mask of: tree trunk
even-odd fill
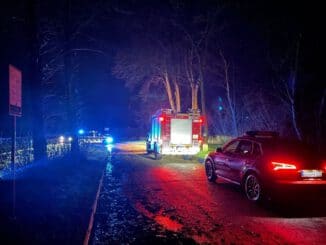
[[[229,75],[229,65],[226,60],[221,50],[220,51],[220,55],[223,61],[224,65],[224,76],[225,86],[228,103],[230,110],[232,119],[233,135],[238,135],[238,131],[237,124],[235,108],[234,103],[231,97],[231,89]]]
[[[291,101],[291,107],[292,123],[296,133],[297,136],[301,141],[302,137],[297,124],[296,109],[296,102],[295,104],[296,98],[296,85],[297,77],[298,65],[299,53],[300,45],[300,41],[301,35],[297,43],[296,53],[295,60],[295,65],[292,78],[291,89],[291,95],[292,97],[290,101]]]
[[[193,52],[191,51],[189,55],[185,55],[185,60],[184,64],[186,75],[190,85],[191,89],[191,107],[192,111],[198,111],[198,89],[199,89],[198,85],[199,84],[194,81],[193,69],[193,65],[192,61],[193,57]]]
[[[173,111],[176,111],[176,109],[174,101],[171,87],[167,71],[165,71],[164,76],[164,83],[166,91],[168,96],[168,101],[169,99],[170,106]]]
[[[192,96],[192,110],[194,111],[198,111],[198,88],[199,90],[198,84],[193,84],[195,83],[191,84]]]
[[[317,128],[316,133],[318,146],[320,151],[324,152],[326,150],[321,148],[324,147],[326,147],[324,134],[325,130],[324,132],[323,130],[326,125],[325,124],[324,116],[325,118],[325,104],[326,94],[326,90],[325,88],[322,97],[320,101],[318,113],[317,124]]]
[[[206,102],[205,95],[204,85],[203,66],[201,61],[201,57],[198,51],[196,52],[199,64],[199,80],[201,96],[201,112],[205,119],[204,122],[203,132],[204,142],[207,143],[208,135],[208,124],[206,110],[206,105],[205,100]],[[198,94],[194,95],[197,96],[197,95]],[[196,99],[197,101],[197,98]]]
[[[176,107],[176,111],[179,112],[181,111],[181,103],[180,92],[179,87],[176,81],[175,79],[174,84],[175,92],[174,90],[175,95]]]
[[[66,85],[67,107],[67,112],[68,130],[74,139],[71,143],[71,149],[72,153],[78,153],[79,149],[78,138],[76,130],[77,130],[76,109],[75,95],[74,93],[75,89],[75,85],[72,76],[72,71],[71,36],[72,30],[71,25],[71,0],[66,0],[66,10],[64,30],[66,47],[66,53],[64,59],[64,74]]]
[[[40,54],[39,50],[40,46],[40,26],[39,28],[40,18],[39,14],[40,12],[40,2],[32,0],[29,3],[29,25],[31,38],[30,39],[31,55],[30,60],[31,64],[30,75],[29,73],[31,92],[31,106],[33,113],[32,119],[33,123],[32,130],[33,134],[33,138],[34,160],[37,161],[43,159],[47,157],[46,142],[44,131],[44,123],[42,101],[42,82],[41,73]]]
[[[195,108],[194,96],[195,95],[194,91],[195,93],[194,88],[194,84],[191,83],[191,108],[194,112]]]

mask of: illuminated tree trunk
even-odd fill
[[[179,86],[176,81],[175,79],[174,84],[174,89],[176,105],[176,111],[179,112],[181,111],[181,104],[180,91]]]
[[[198,109],[198,91],[199,87],[198,84],[191,83],[193,84],[191,84],[192,98],[192,109],[193,111],[197,111]]]
[[[193,72],[193,50],[192,50],[186,55],[185,56],[185,69],[186,75],[190,85],[191,89],[191,107],[192,111],[197,111],[198,109],[198,91],[199,87],[197,82],[195,82]]]
[[[205,120],[204,121],[203,130],[204,142],[207,143],[208,135],[208,125],[206,109],[206,105],[205,100],[206,102],[205,93],[204,78],[203,73],[203,69],[201,61],[199,54],[198,53],[199,67],[199,80],[201,96],[201,114],[207,119]]]
[[[171,109],[174,111],[176,111],[176,109],[174,101],[171,87],[170,82],[167,71],[165,71],[164,74],[164,83],[167,94]]]

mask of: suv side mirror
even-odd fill
[[[222,148],[221,147],[217,147],[216,152],[220,152],[221,153],[222,152]]]

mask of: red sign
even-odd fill
[[[9,65],[9,115],[16,116],[21,116],[22,114],[22,74],[20,70],[15,67],[11,65]]]

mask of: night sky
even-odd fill
[[[138,108],[142,100],[136,92],[125,87],[125,81],[116,77],[112,71],[116,61],[116,55],[122,50],[128,50],[134,45],[136,36],[148,35],[150,27],[142,28],[155,16],[159,18],[173,18],[171,6],[182,6],[183,15],[175,18],[187,27],[193,16],[211,9],[219,4],[223,7],[216,20],[224,29],[222,39],[214,35],[213,42],[220,42],[229,58],[238,67],[234,71],[234,76],[240,84],[254,83],[254,91],[269,90],[273,75],[267,57],[274,61],[286,54],[290,47],[294,47],[297,36],[302,35],[298,78],[298,111],[300,128],[308,133],[310,126],[307,122],[318,112],[317,108],[325,86],[322,57],[324,43],[323,10],[320,4],[314,1],[307,3],[268,1],[95,1],[84,0],[82,1],[42,1],[39,16],[41,20],[41,30],[45,30],[52,23],[57,34],[49,41],[54,43],[55,49],[42,60],[45,64],[65,47],[63,30],[67,24],[65,8],[68,2],[72,5],[68,21],[75,39],[70,43],[70,49],[84,49],[71,52],[73,63],[73,76],[78,104],[80,110],[76,126],[90,129],[139,127],[134,118],[144,117],[146,124],[150,114],[156,109],[166,105],[164,93],[159,93],[160,102],[147,103],[142,107],[145,113]],[[30,38],[27,18],[30,1],[2,1],[0,11],[0,50],[0,135],[8,135],[11,119],[8,115],[8,64],[13,64],[23,70],[23,116],[19,121],[18,128],[22,134],[30,130],[31,125],[30,90],[26,76],[30,69],[29,42]],[[56,83],[57,97],[43,108],[48,112],[63,112],[66,107],[63,69],[59,69],[50,80]],[[208,72],[206,88],[208,113],[214,114],[213,106],[222,90],[214,81]],[[48,124],[48,134],[66,130],[66,124],[59,118]],[[159,30],[159,25],[152,35],[160,35],[167,30]],[[145,51],[149,47],[138,45],[134,47],[141,47]],[[185,102],[188,95],[184,94]],[[48,87],[42,90],[50,91]],[[163,86],[155,88],[161,90]],[[150,104],[155,104],[152,109]],[[211,59],[211,63],[217,62]]]

